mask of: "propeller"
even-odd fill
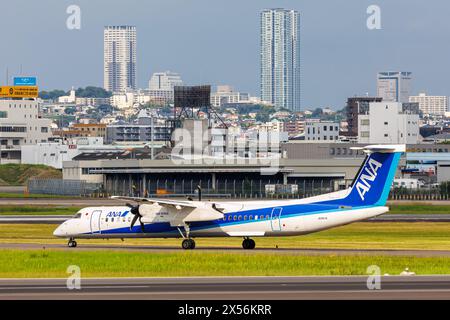
[[[131,230],[132,230],[137,220],[139,220],[141,228],[141,231],[144,232],[144,224],[141,219],[142,219],[142,215],[140,214],[139,209],[140,205],[138,205],[134,206],[128,203],[126,204],[130,209],[130,211],[134,216],[131,222],[130,229]]]

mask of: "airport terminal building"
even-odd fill
[[[197,185],[201,185],[205,194],[256,197],[264,194],[266,185],[280,185],[293,184],[298,185],[299,194],[309,195],[346,188],[351,184],[361,165],[365,156],[361,151],[353,149],[362,145],[350,143],[318,143],[290,142],[281,145],[280,158],[275,160],[249,158],[229,161],[216,161],[210,158],[182,161],[170,158],[169,150],[155,152],[153,159],[149,148],[103,153],[82,153],[70,161],[64,162],[63,177],[67,180],[81,180],[102,185],[103,191],[110,195],[127,195],[144,196],[193,194]],[[449,145],[441,145],[419,144],[407,146],[407,150],[416,154],[426,154],[430,152],[442,154],[448,153]],[[397,173],[398,178],[407,164],[405,156]]]
[[[102,184],[105,192],[111,195],[132,195],[136,196],[170,194],[175,195],[192,194],[198,185],[202,186],[206,194],[242,196],[258,196],[264,194],[266,185],[293,184],[298,185],[299,191],[305,194],[313,194],[328,190],[338,190],[346,187],[351,183],[365,157],[362,153],[343,145],[338,150],[335,143],[324,144],[296,143],[289,143],[282,146],[279,159],[237,159],[222,161],[216,161],[209,158],[181,161],[157,153],[152,160],[149,149],[112,153],[87,153],[81,154],[70,161],[64,163],[63,174],[65,180],[84,180],[89,182]]]

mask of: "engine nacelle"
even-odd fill
[[[212,208],[203,208],[199,207],[192,210],[192,212],[187,215],[183,220],[185,223],[198,222],[207,221],[211,221],[221,219],[225,216],[221,213],[217,211]]]

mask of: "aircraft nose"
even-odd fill
[[[59,237],[65,237],[63,236],[67,235],[66,229],[64,224],[60,225],[57,229],[56,228],[53,234],[54,236]]]

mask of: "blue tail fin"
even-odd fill
[[[348,196],[340,201],[344,205],[355,207],[360,206],[383,206],[386,204],[390,190],[402,153],[405,152],[405,145],[377,145],[363,148],[368,154],[365,161],[359,171],[351,187],[351,190]]]

